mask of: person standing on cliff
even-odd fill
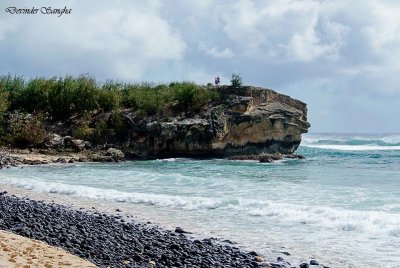
[[[217,87],[220,83],[220,78],[218,75],[215,79],[215,84]]]

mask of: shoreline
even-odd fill
[[[87,162],[118,162],[124,160],[124,157],[119,150],[112,148],[105,150],[85,150],[81,151],[67,150],[56,150],[52,149],[48,150],[40,149],[21,149],[2,147],[4,148],[0,148],[0,169],[12,166],[14,167],[24,165],[44,165],[54,163],[64,163]]]
[[[152,159],[135,159],[126,158],[124,154],[119,149],[111,148],[107,150],[85,150],[81,151],[65,150],[56,150],[52,149],[48,150],[40,149],[20,149],[4,147],[0,149],[0,169],[4,168],[20,166],[41,165],[60,163],[60,164],[82,162],[112,162],[146,160],[154,160]],[[267,154],[241,155],[225,157],[220,159],[236,161],[245,161],[249,160],[253,161],[257,161],[261,163],[272,163],[276,161],[287,159],[306,159],[303,155],[293,153],[291,154],[284,154],[276,153],[274,154]],[[213,159],[213,157],[208,158],[198,158],[201,159]]]
[[[186,236],[183,228],[178,228],[174,231],[164,230],[146,223],[142,223],[124,218],[120,215],[105,214],[96,210],[78,210],[62,205],[15,196],[2,192],[0,196],[0,211],[4,211],[0,221],[0,229],[9,231],[33,239],[43,241],[53,246],[59,247],[75,255],[85,259],[101,267],[169,267],[173,266],[182,267],[237,267],[241,266],[248,267],[273,267],[255,252],[244,252],[235,247],[218,243],[212,239],[192,240]],[[12,215],[4,212],[13,211]]]
[[[192,234],[182,234],[174,232],[174,229],[170,230],[165,229],[157,223],[146,222],[141,219],[134,216],[135,211],[129,211],[121,204],[122,210],[113,208],[106,210],[107,206],[102,207],[98,205],[102,202],[93,203],[89,201],[85,204],[79,203],[79,209],[77,204],[69,203],[70,200],[55,194],[36,195],[27,190],[15,188],[6,184],[1,184],[3,189],[10,190],[8,194],[4,195],[0,195],[0,200],[6,198],[14,198],[19,205],[29,202],[33,202],[34,206],[38,205],[40,207],[49,206],[49,209],[64,213],[70,211],[81,215],[80,222],[85,222],[89,219],[99,216],[104,217],[115,223],[119,229],[123,229],[125,224],[134,226],[143,232],[150,234],[146,239],[149,241],[151,246],[154,241],[157,244],[152,249],[160,250],[167,249],[167,252],[175,252],[176,250],[170,248],[171,242],[180,245],[183,243],[174,241],[176,237],[179,241],[184,241],[181,250],[186,253],[188,248],[192,255],[191,258],[204,257],[204,252],[197,252],[192,250],[193,243],[201,245],[205,244],[205,248],[210,247],[212,254],[205,254],[208,256],[218,256],[222,258],[233,258],[247,263],[238,263],[233,262],[228,264],[214,265],[200,263],[193,266],[181,264],[176,267],[271,267],[275,268],[304,267],[318,268],[327,267],[322,265],[311,265],[304,263],[299,266],[290,265],[282,254],[275,259],[266,261],[264,257],[241,247],[236,247],[234,242],[211,237],[204,239],[204,235]],[[115,263],[110,267],[170,267],[157,262],[154,266],[146,262],[133,266],[125,265],[117,266],[121,263]],[[66,248],[61,244],[55,244],[80,257],[84,258],[87,256],[77,254],[76,250],[80,250],[80,244],[76,249]],[[28,213],[28,217],[38,218],[35,221],[41,222],[40,215]],[[93,231],[100,230],[104,227],[92,226],[88,222],[88,226]],[[73,230],[80,230],[76,227],[67,225],[66,231]],[[108,267],[104,265],[95,262],[91,259],[88,260],[102,267]],[[51,230],[53,223],[45,223]],[[98,237],[92,241],[102,242]],[[35,230],[28,229],[33,234]],[[0,230],[5,227],[0,225]],[[45,234],[51,237],[51,233]],[[61,221],[56,219],[57,224]],[[101,242],[98,246],[102,248]],[[182,230],[186,230],[185,225]],[[162,242],[160,242],[160,233],[161,237]],[[147,261],[152,260],[148,257]],[[55,199],[57,203],[53,203]],[[96,204],[96,208],[92,206]],[[219,252],[222,248],[223,252]],[[216,254],[213,250],[217,250]]]

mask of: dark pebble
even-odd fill
[[[48,203],[10,196],[4,192],[0,192],[0,229],[11,231],[17,234],[46,242],[53,246],[60,247],[71,253],[86,259],[101,267],[153,267],[150,263],[155,263],[155,267],[260,267],[260,263],[254,262],[254,256],[260,256],[255,252],[246,253],[237,248],[224,244],[219,244],[218,239],[212,238],[201,240],[191,240],[182,234],[189,233],[178,226],[174,232],[163,230],[153,226],[132,222],[122,222],[119,218],[112,215],[76,210],[53,203]]]
[[[191,233],[184,230],[180,227],[176,227],[175,232],[181,234],[185,234],[183,233],[189,234]]]
[[[285,266],[281,265],[283,264],[275,263],[270,263],[270,267],[273,268],[285,268]]]
[[[257,252],[253,251],[249,252],[250,255],[255,256],[259,256],[259,254]]]
[[[226,240],[222,240],[221,242],[229,244],[237,244],[237,243],[227,239]]]

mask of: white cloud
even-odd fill
[[[200,50],[205,52],[208,55],[215,58],[228,59],[232,58],[234,55],[233,51],[229,48],[225,48],[221,49],[215,46],[210,48],[204,42],[200,42],[199,46],[198,46]]]
[[[1,18],[0,19],[0,42],[6,37],[7,33],[13,32],[14,31],[19,27],[20,23],[20,22],[9,17],[3,17]]]
[[[186,49],[186,45],[178,30],[173,28],[166,20],[160,17],[158,1],[149,1],[147,5],[131,3],[127,4],[121,2],[111,5],[105,1],[96,3],[94,12],[89,5],[81,5],[77,2],[71,2],[72,14],[60,18],[41,15],[34,17],[9,15],[9,19],[13,23],[19,23],[20,27],[9,33],[3,42],[12,43],[18,48],[17,55],[24,59],[30,58],[33,67],[38,57],[49,66],[53,65],[55,70],[62,68],[74,72],[86,72],[90,71],[96,73],[96,69],[100,67],[102,73],[107,73],[113,77],[125,79],[140,79],[146,72],[152,63],[167,61],[178,61],[182,59]],[[86,61],[96,65],[95,70],[85,70],[86,66],[79,61]],[[19,43],[18,41],[22,35],[27,42]],[[59,60],[54,61],[55,54]],[[77,63],[71,62],[73,58]]]
[[[348,27],[338,22],[327,19],[322,17],[323,13],[321,11],[324,7],[322,3],[310,0],[308,1],[289,1],[271,2],[265,1],[261,2],[245,1],[239,1],[224,13],[223,17],[225,22],[224,29],[228,37],[243,47],[247,54],[252,54],[258,57],[262,54],[270,60],[273,59],[277,61],[287,60],[288,61],[302,61],[306,62],[321,58],[336,61],[340,56],[340,50],[345,43],[345,37],[349,30]],[[250,49],[251,53],[247,53]]]
[[[398,46],[400,39],[400,5],[398,4],[373,1],[371,4],[371,10],[369,19],[373,24],[363,27],[362,31],[366,34],[373,48],[380,50],[381,52],[388,46]]]
[[[294,34],[287,48],[288,55],[293,58],[294,61],[312,61],[320,57],[333,61],[337,61],[340,57],[340,50],[345,43],[345,37],[349,31],[349,27],[337,22],[331,21],[325,21],[317,25],[317,21],[311,25],[302,33]],[[326,39],[331,41],[325,43],[321,41],[320,35]],[[317,33],[316,28],[318,25],[323,33]]]
[[[238,1],[229,8],[222,14],[225,22],[224,28],[225,32],[230,39],[237,42],[237,43],[244,44],[249,48],[256,48],[265,40],[266,36],[264,32],[260,30],[260,24],[262,17],[262,15],[256,8],[253,1]]]
[[[354,76],[369,73],[373,73],[377,72],[381,69],[379,66],[370,64],[365,64],[367,65],[362,65],[349,67],[345,67],[337,70],[338,73],[350,76]]]

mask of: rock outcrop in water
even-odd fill
[[[184,156],[195,157],[223,157],[239,155],[249,155],[267,153],[293,154],[301,142],[301,134],[306,133],[310,125],[307,121],[307,108],[305,103],[269,89],[248,86],[235,88],[227,86],[217,87],[221,97],[219,101],[209,106],[201,112],[192,116],[184,115],[163,120],[151,118],[144,118],[137,123],[128,113],[124,115],[125,121],[129,124],[127,138],[120,144],[120,148],[129,156],[141,158],[159,158]]]

